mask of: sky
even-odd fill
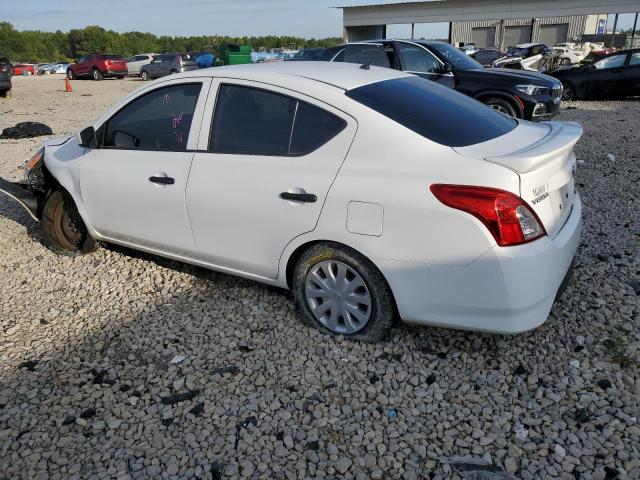
[[[311,38],[342,36],[342,11],[332,7],[378,3],[391,3],[391,0],[178,0],[0,0],[0,20],[10,21],[18,30],[66,31],[91,25],[97,25],[120,32],[137,30],[162,35],[228,35],[232,36],[289,35]],[[435,38],[447,38],[448,24],[416,24],[416,37]],[[387,37],[410,37],[409,25],[389,25],[387,31]],[[619,28],[630,28],[633,23],[633,14],[620,15]],[[609,21],[609,29],[613,24],[612,15]]]

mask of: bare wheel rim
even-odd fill
[[[503,106],[499,104],[491,104],[490,107],[497,111],[506,115],[510,115],[510,112]]]
[[[63,249],[70,251],[74,249],[79,243],[80,233],[66,210],[63,202],[60,202],[55,208],[53,215],[53,225],[56,236],[60,243]]]
[[[333,332],[344,334],[351,334],[359,331],[365,327],[371,318],[372,308],[372,299],[368,288],[362,277],[350,266],[342,262],[334,260],[320,262],[313,266],[307,274],[305,282],[305,297],[312,313],[319,322]]]
[[[574,93],[573,94],[573,89],[569,86],[563,86],[562,100],[568,101],[573,99]]]

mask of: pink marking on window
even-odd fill
[[[183,112],[181,112],[180,115],[176,116],[174,116],[172,121],[172,125],[174,129],[178,127],[176,126],[179,126],[183,118]]]

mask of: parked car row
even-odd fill
[[[528,120],[548,120],[558,113],[561,100],[621,98],[640,95],[640,49],[617,51],[601,56],[595,63],[584,65],[560,65],[562,47],[554,52],[542,44],[526,44],[513,48],[509,56],[499,57],[499,50],[482,50],[469,54],[444,42],[420,40],[399,40],[386,39],[345,44],[325,49],[316,59],[324,61],[358,63],[365,65],[374,65],[405,71],[453,88],[478,100],[507,115]],[[522,68],[522,62],[528,65],[548,63],[552,65],[554,58],[556,66],[541,73],[535,68]],[[591,55],[599,51],[600,45],[590,43]],[[515,62],[521,64],[516,69]]]
[[[325,61],[354,63],[386,67],[404,71],[424,78],[457,90],[484,103],[494,109],[509,116],[531,120],[547,120],[552,118],[558,113],[562,94],[562,85],[557,79],[537,73],[502,69],[487,69],[465,53],[445,42],[421,40],[399,40],[385,39],[365,42],[344,44],[326,49],[320,59]]]

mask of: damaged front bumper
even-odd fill
[[[24,183],[12,182],[6,180],[0,177],[0,193],[4,193],[19,203],[30,215],[34,220],[39,221],[38,214],[38,200],[28,185]]]

